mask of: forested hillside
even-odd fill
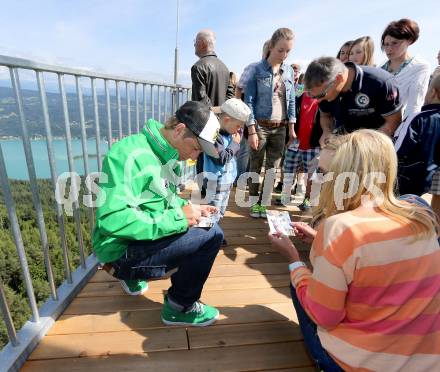
[[[39,307],[51,295],[45,269],[42,248],[31,195],[29,181],[10,181],[23,240],[36,297]],[[1,243],[0,258],[0,274],[3,280],[15,326],[18,331],[29,318],[31,314],[27,299],[17,252],[10,228],[8,215],[0,190],[0,239]],[[49,180],[40,180],[38,184],[43,208],[53,270],[57,287],[64,281],[64,266],[58,226],[55,211],[55,197]],[[79,266],[79,248],[76,237],[73,217],[65,217],[66,227],[66,235],[72,272]],[[86,207],[82,206],[81,212],[82,232],[87,255],[91,253],[90,236]],[[1,318],[0,323],[0,349],[8,342],[5,325]],[[79,200],[83,200],[81,195]]]

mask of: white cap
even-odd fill
[[[220,106],[220,110],[227,115],[232,118],[246,123],[249,119],[251,112],[249,107],[241,100],[237,98],[231,98],[226,101]]]

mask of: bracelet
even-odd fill
[[[300,261],[297,261],[293,262],[288,265],[289,271],[290,272],[294,271],[295,270],[300,267],[306,267],[306,264],[304,262]]]

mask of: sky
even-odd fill
[[[287,61],[300,63],[304,68],[311,59],[326,55],[335,56],[341,44],[347,40],[367,35],[371,36],[376,44],[375,63],[385,62],[385,55],[379,50],[380,35],[390,21],[406,17],[414,19],[420,26],[420,39],[408,49],[412,55],[421,55],[434,68],[437,64],[436,56],[440,48],[440,0],[370,0],[359,1],[337,0],[328,1],[316,0],[265,0],[242,1],[218,0],[179,0],[179,11],[180,17],[178,42],[179,50],[179,84],[190,85],[190,68],[196,60],[193,44],[195,36],[200,29],[211,28],[217,35],[216,52],[230,70],[240,74],[246,65],[260,59],[262,45],[278,27],[289,27],[295,32],[295,45]],[[74,0],[24,0],[18,1],[0,0],[0,54],[30,59],[43,63],[90,69],[103,72],[164,82],[173,82],[174,52],[176,44],[176,0]],[[3,71],[0,78],[7,76]]]

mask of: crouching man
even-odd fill
[[[178,269],[171,276],[171,285],[165,298],[161,315],[163,323],[170,325],[205,326],[212,324],[220,316],[217,309],[199,302],[201,293],[223,239],[223,232],[217,224],[208,229],[195,227],[200,217],[216,212],[216,207],[193,205],[177,195],[180,172],[179,160],[196,159],[202,151],[211,156],[217,156],[214,144],[219,131],[219,122],[208,106],[198,102],[187,102],[163,125],[151,118],[140,133],[126,137],[112,146],[103,162],[102,172],[107,179],[101,178],[96,214],[96,225],[93,236],[93,246],[99,260],[105,264],[104,268],[120,281],[123,288],[129,295],[140,295],[148,289],[147,279],[162,278],[167,271]]]

